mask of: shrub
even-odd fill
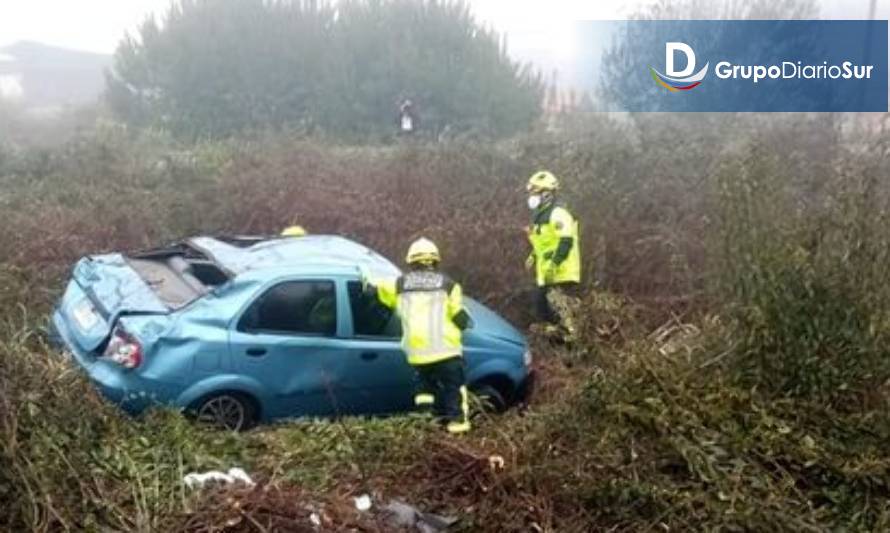
[[[723,296],[730,313],[738,320],[736,337],[739,369],[747,382],[780,394],[806,396],[830,402],[853,394],[861,400],[871,396],[890,376],[890,356],[887,334],[888,273],[880,266],[890,255],[890,243],[885,236],[887,224],[885,204],[874,199],[876,192],[868,172],[831,183],[821,197],[805,198],[782,177],[781,159],[757,146],[746,155],[723,168],[719,197],[722,213],[716,279],[723,282]],[[817,209],[799,207],[805,200],[817,205],[822,200],[827,202]]]

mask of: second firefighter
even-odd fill
[[[469,317],[463,306],[461,286],[439,271],[440,256],[437,246],[431,241],[422,237],[410,245],[406,259],[410,271],[395,279],[387,280],[365,280],[365,290],[374,293],[382,304],[396,311],[402,323],[402,347],[406,354],[408,362],[417,372],[420,385],[414,403],[421,409],[431,409],[451,433],[461,433],[470,430],[468,399],[462,345],[462,331],[469,325]]]

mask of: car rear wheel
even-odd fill
[[[241,431],[251,428],[256,422],[256,414],[257,410],[253,401],[245,395],[234,393],[219,393],[203,399],[194,411],[196,420],[200,423],[216,429],[235,431]]]

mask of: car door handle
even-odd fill
[[[361,354],[361,359],[365,360],[366,361],[370,361],[375,359],[378,357],[378,353],[374,352],[365,352]]]
[[[266,348],[258,347],[251,347],[246,350],[246,355],[254,357],[258,357],[266,354],[267,352]]]

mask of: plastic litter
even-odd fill
[[[370,496],[366,494],[354,498],[356,509],[363,512],[370,510],[372,506],[372,502]]]
[[[404,502],[397,500],[392,500],[382,509],[388,513],[391,522],[394,526],[403,527],[414,527],[419,531],[423,533],[439,533],[444,531],[458,522],[458,518],[454,517],[437,515],[432,513],[426,513]]]
[[[504,469],[505,465],[505,461],[503,457],[499,455],[491,455],[488,459],[490,469],[493,471],[499,471]]]
[[[191,489],[202,488],[209,482],[217,482],[230,484],[240,482],[252,487],[256,484],[242,468],[234,467],[225,472],[217,471],[210,471],[203,473],[188,473],[183,479],[184,484]]]

